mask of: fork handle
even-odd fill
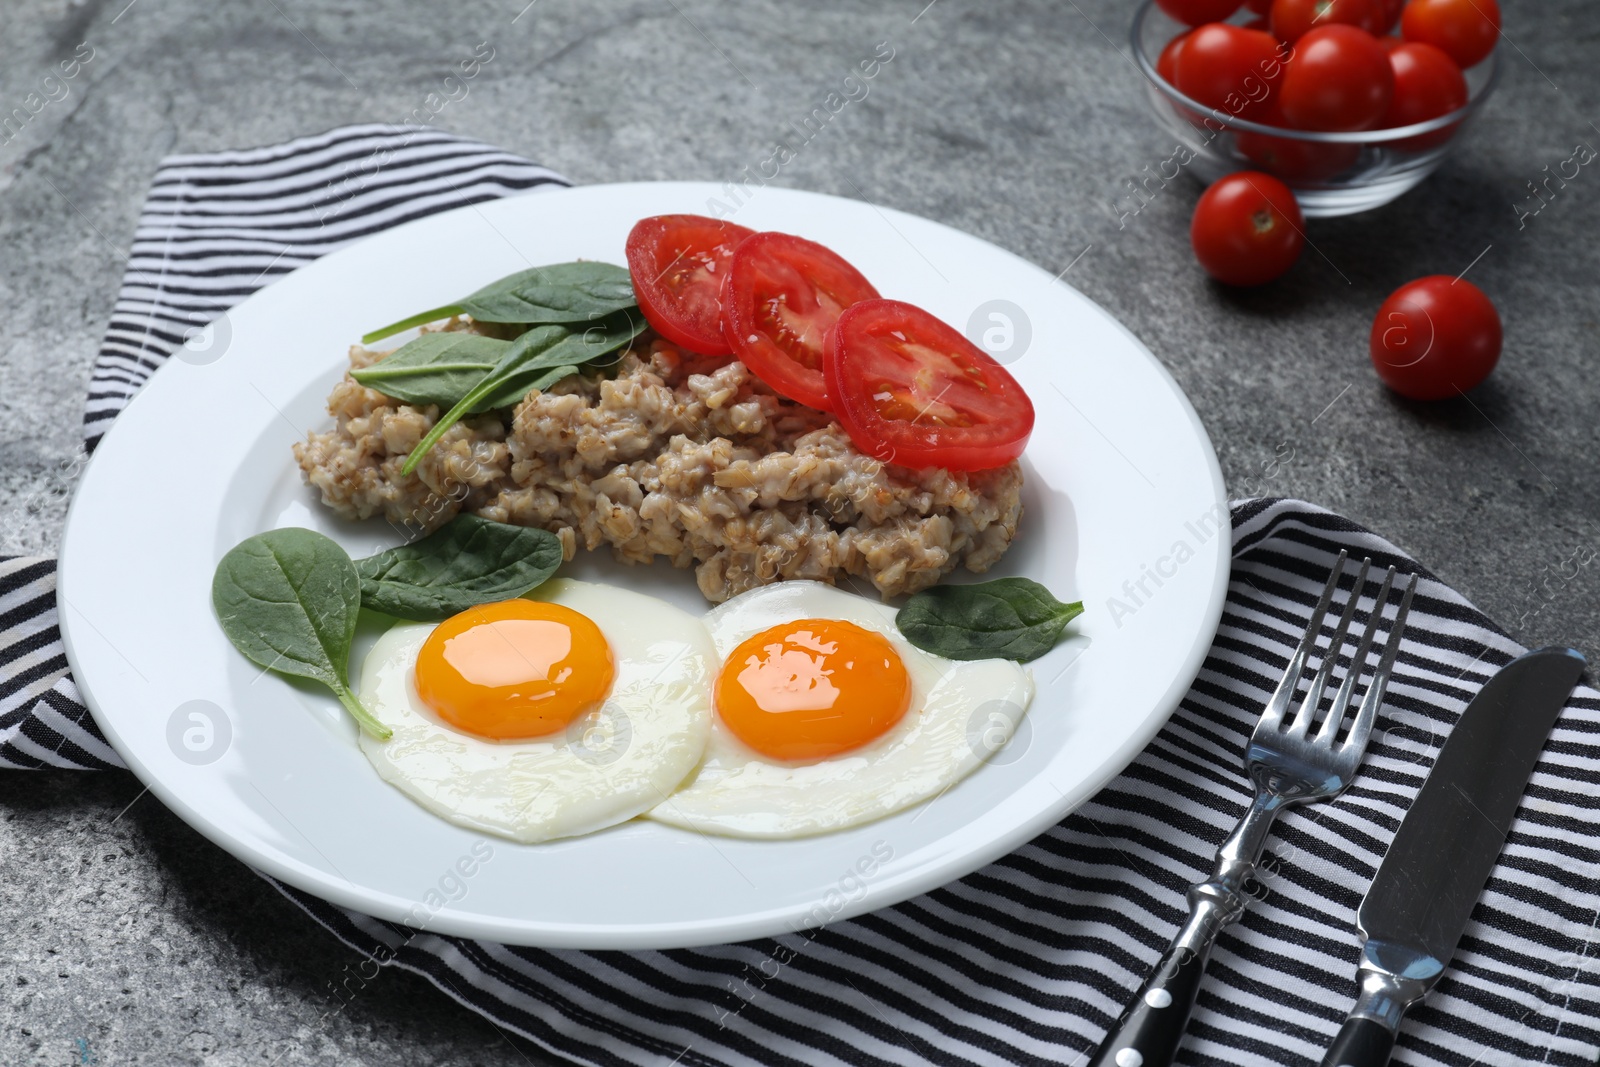
[[[1258,788],[1250,806],[1235,829],[1218,850],[1212,877],[1188,890],[1189,917],[1146,982],[1088,1062],[1087,1067],[1170,1067],[1190,1016],[1211,948],[1220,932],[1241,916],[1249,899],[1244,888],[1253,875],[1267,837],[1278,813],[1290,803],[1283,796]]]
[[[1086,1067],[1166,1067],[1171,1064],[1184,1033],[1214,941],[1222,929],[1237,919],[1245,904],[1241,893],[1235,903],[1230,892],[1215,883],[1204,883],[1190,889],[1191,916],[1119,1020],[1110,1031]]]

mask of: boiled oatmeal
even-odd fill
[[[412,407],[345,377],[334,387],[328,406],[336,425],[294,446],[306,479],[338,514],[353,520],[379,516],[418,532],[433,529],[463,510],[497,521],[544,528],[558,534],[569,560],[579,545],[591,550],[607,545],[622,562],[647,562],[660,555],[679,567],[695,567],[700,590],[713,603],[778,579],[798,578],[837,582],[847,575],[867,579],[886,597],[930,588],[958,566],[984,572],[1002,556],[1016,532],[1021,509],[1019,465],[966,473],[888,465],[859,452],[829,415],[779,397],[737,361],[705,360],[646,333],[602,376],[576,374],[526,398],[507,421],[504,412],[468,418],[450,428],[410,475],[401,475],[402,464],[442,412],[436,406]],[[356,346],[350,352],[352,367],[365,367],[389,354]],[[471,329],[466,322],[454,321],[444,328]]]

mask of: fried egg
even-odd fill
[[[710,611],[704,621],[719,658],[714,693],[715,717],[704,761],[695,777],[649,812],[648,818],[701,832],[753,838],[786,838],[836,830],[877,819],[937,795],[968,774],[1011,737],[1033,697],[1032,677],[1019,665],[1008,660],[954,661],[916,649],[897,632],[894,608],[815,581],[788,581],[751,590]]]
[[[441,623],[400,623],[382,636],[364,661],[359,698],[394,734],[387,742],[362,734],[361,748],[380,776],[438,815],[459,825],[529,843],[590,832],[633,818],[668,796],[702,759],[712,717],[711,690],[719,658],[699,619],[652,597],[605,585],[559,579],[546,582],[526,598],[475,607]]]

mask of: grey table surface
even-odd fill
[[[1285,279],[1258,292],[1229,292],[1207,281],[1186,246],[1187,223],[1200,186],[1183,176],[1120,225],[1125,183],[1170,155],[1173,144],[1152,125],[1124,40],[1133,0],[896,0],[882,3],[676,0],[377,0],[7,0],[0,44],[0,115],[9,115],[84,41],[94,53],[66,93],[0,136],[0,505],[0,554],[52,553],[74,485],[85,377],[110,312],[146,183],[162,154],[264,144],[354,121],[397,121],[419,107],[454,61],[487,40],[495,58],[435,123],[547,162],[579,183],[651,179],[730,179],[766,158],[790,122],[808,113],[881,40],[893,43],[894,62],[779,175],[779,184],[868,198],[964,228],[1057,272],[1107,308],[1145,341],[1187,391],[1213,439],[1233,495],[1295,495],[1343,512],[1407,548],[1529,645],[1561,643],[1600,653],[1600,576],[1589,566],[1600,530],[1599,168],[1586,167],[1535,216],[1518,219],[1532,182],[1600,138],[1600,10],[1586,0],[1504,0],[1506,79],[1454,156],[1425,186],[1371,214],[1310,225],[1311,250]],[[331,992],[354,957],[231,857],[201,838],[122,774],[0,773],[0,1061],[9,1064],[518,1064],[549,1059],[407,974],[384,974],[347,1004]],[[1502,309],[1507,341],[1499,370],[1467,399],[1423,406],[1386,393],[1369,369],[1365,338],[1379,302],[1404,280],[1467,269]]]

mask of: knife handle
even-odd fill
[[[1354,1006],[1322,1062],[1323,1067],[1384,1067],[1390,1060],[1402,1019],[1409,1008],[1422,1000],[1437,982],[1444,969],[1444,963],[1414,946],[1374,937],[1365,937],[1358,971],[1359,992]]]
[[[1353,1016],[1347,1019],[1323,1060],[1322,1067],[1387,1067],[1396,1039],[1396,1033],[1382,1022],[1371,1018]]]
[[[1165,1067],[1171,1063],[1184,1033],[1206,965],[1211,941],[1207,940],[1197,948],[1186,945],[1180,935],[1085,1067]]]

